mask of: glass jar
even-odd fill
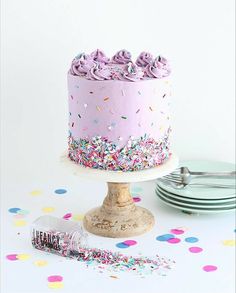
[[[46,215],[40,217],[33,222],[31,229],[31,239],[33,247],[37,249],[67,257],[67,256],[71,257],[78,256],[84,251],[84,248],[88,247],[87,236],[82,227],[78,223]]]

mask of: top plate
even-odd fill
[[[235,196],[235,189],[217,188],[194,187],[188,186],[183,189],[176,189],[162,182],[158,181],[158,185],[168,192],[174,193],[174,194],[186,197],[198,199],[224,199],[229,198]],[[187,166],[190,171],[207,171],[211,172],[224,171],[235,171],[235,165],[230,163],[211,161],[185,161],[181,162],[180,166]],[[210,178],[201,179],[194,179],[191,183],[200,183],[235,184],[235,178],[220,179]]]

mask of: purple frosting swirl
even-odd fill
[[[131,62],[131,53],[126,50],[121,50],[119,51],[113,56],[112,61],[115,63],[122,64],[126,64],[130,62]]]
[[[137,81],[143,78],[144,74],[141,68],[139,67],[135,64],[131,62],[130,61],[124,70],[123,77],[126,80],[133,81]]]
[[[169,75],[171,71],[170,68],[168,61],[163,57],[162,56],[158,56],[151,64],[148,64],[145,68],[145,75],[151,78],[161,78],[165,77]]]
[[[102,63],[97,63],[99,64],[95,64],[87,73],[86,77],[91,80],[96,80],[100,81],[105,80],[110,80],[111,78],[111,71],[109,67]]]
[[[107,57],[106,56],[103,51],[102,51],[98,49],[96,50],[93,52],[92,52],[90,56],[91,56],[94,61],[104,63],[106,64],[109,63],[110,59]]]
[[[85,55],[84,53],[81,53],[73,59],[71,66],[70,71],[71,74],[77,76],[85,76],[90,69],[94,66],[94,62],[93,61],[89,55]]]
[[[136,64],[141,67],[144,67],[153,62],[153,57],[150,53],[146,52],[142,52],[138,57],[136,61]]]

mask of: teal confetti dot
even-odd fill
[[[57,194],[64,194],[68,191],[65,189],[56,189],[54,192]]]
[[[189,243],[195,243],[199,241],[200,240],[196,237],[189,237],[185,238],[185,241]]]
[[[164,234],[162,235],[161,235],[157,237],[156,236],[156,240],[161,241],[167,241],[176,237],[172,234]]]

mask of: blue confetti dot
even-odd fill
[[[22,209],[18,208],[10,208],[8,211],[11,213],[16,213]]]
[[[68,191],[65,189],[56,189],[54,192],[57,194],[64,194]]]
[[[120,248],[124,249],[122,248],[127,248],[130,246],[122,242],[121,243],[117,243],[116,246],[116,247]]]
[[[199,241],[199,239],[195,237],[188,237],[184,239],[186,240],[185,241],[189,243],[195,243]]]
[[[163,234],[165,235],[161,235],[157,237],[156,236],[156,240],[161,241],[167,241],[167,240],[175,238],[176,237],[172,234]]]

